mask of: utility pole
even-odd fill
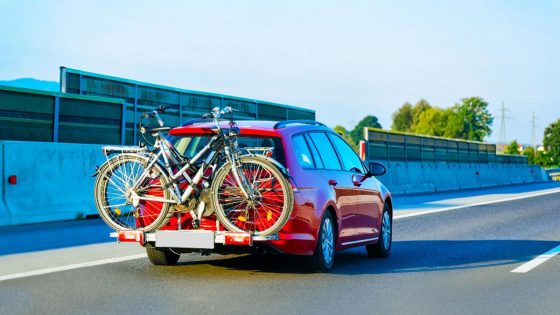
[[[505,106],[503,100],[502,103],[500,115],[500,131],[498,141],[499,144],[507,144],[506,124],[506,118],[507,120]]]

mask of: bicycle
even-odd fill
[[[164,106],[159,109],[143,115],[140,121],[141,134],[151,134],[155,140],[152,151],[145,146],[131,147],[106,146],[102,149],[108,160],[98,169],[94,192],[96,205],[101,218],[111,227],[116,230],[135,230],[154,231],[166,225],[174,214],[177,214],[178,229],[182,229],[182,214],[189,213],[192,219],[191,223],[193,228],[199,228],[200,219],[204,216],[211,216],[214,212],[217,219],[227,230],[235,232],[249,232],[255,236],[267,236],[278,232],[288,220],[293,206],[293,190],[286,171],[278,162],[264,155],[256,154],[249,149],[244,154],[236,141],[240,131],[233,119],[229,120],[229,128],[222,127],[219,120],[232,111],[231,107],[215,108],[209,113],[204,115],[202,119],[211,119],[215,126],[214,135],[210,136],[203,148],[191,158],[183,157],[162,133],[171,129],[165,126],[158,113],[165,111]],[[141,125],[144,119],[156,119],[159,126],[149,127]]]

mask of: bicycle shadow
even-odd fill
[[[364,247],[356,248],[337,253],[335,257],[335,265],[330,273],[344,275],[381,274],[398,273],[432,272],[452,270],[486,268],[495,266],[519,264],[527,261],[541,254],[558,245],[558,242],[533,240],[463,240],[459,241],[443,240],[412,240],[408,241],[394,241],[391,256],[385,259],[373,259],[368,257]],[[231,258],[223,258],[217,259],[213,256],[201,261],[191,261],[179,263],[182,267],[208,265],[222,269],[244,271],[250,271],[260,273],[305,274],[309,273],[304,257],[284,255],[267,255],[263,256],[251,255],[244,255]]]

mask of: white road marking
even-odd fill
[[[146,258],[147,254],[135,254],[137,255],[132,255],[99,260],[83,263],[40,269],[32,271],[12,274],[0,276],[0,282],[8,280],[34,276],[70,270],[101,265],[121,262],[131,260]],[[560,192],[560,188],[556,190],[542,192],[531,194],[526,194],[521,196],[501,199],[497,200],[476,203],[444,208],[422,211],[400,215],[396,214],[394,219],[398,219],[423,215],[454,210],[459,209],[483,205],[498,203],[551,194]],[[556,255],[560,250],[560,246],[554,249],[558,251],[543,261],[536,264],[536,266]],[[542,256],[549,254],[548,252],[536,258],[535,260]]]
[[[0,282],[2,281],[21,278],[40,275],[70,270],[101,265],[114,263],[144,258],[148,256],[145,254],[135,254],[137,255],[132,255],[120,257],[104,259],[82,263],[68,265],[49,268],[42,269],[26,272],[19,273],[0,276]]]
[[[560,253],[560,245],[543,254],[538,256],[532,260],[518,267],[511,271],[513,273],[525,273],[531,270],[550,259],[551,258]]]
[[[468,204],[437,209],[421,211],[399,215],[397,209],[394,219],[399,219],[417,216],[436,213],[466,208],[484,205],[499,203],[503,202],[519,200],[527,198],[559,193],[560,189],[556,189],[550,191],[540,192],[513,197],[501,199]]]

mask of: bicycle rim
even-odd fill
[[[216,213],[220,221],[228,230],[238,232],[249,232],[254,235],[266,236],[275,233],[282,228],[288,219],[293,207],[293,191],[290,184],[278,169],[271,162],[251,157],[241,158],[240,169],[256,194],[256,198],[252,200],[246,198],[236,181],[230,164],[225,164],[215,177],[213,184],[213,195]]]
[[[101,218],[111,227],[116,230],[144,230],[149,231],[157,229],[167,223],[170,217],[169,203],[160,201],[139,200],[136,205],[133,201],[132,192],[141,197],[153,197],[169,199],[169,192],[165,189],[168,179],[159,166],[155,164],[150,170],[150,176],[137,185],[136,189],[132,190],[132,186],[136,183],[145,169],[147,159],[141,156],[130,154],[122,154],[109,159],[100,169],[96,180],[95,191],[96,205]]]

